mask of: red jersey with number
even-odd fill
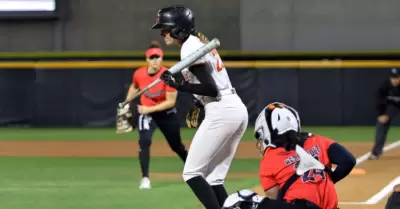
[[[290,187],[283,198],[288,202],[298,199],[305,199],[315,204],[324,209],[336,209],[338,205],[338,199],[334,184],[329,175],[322,170],[317,169],[313,169],[300,176]],[[295,172],[296,165],[299,161],[299,157],[294,150],[288,152],[283,148],[269,148],[265,153],[261,161],[259,173],[260,175],[260,180],[264,190],[265,191],[277,185],[281,189],[285,183]],[[310,154],[330,169],[332,167],[328,157],[327,151],[330,145],[335,142],[328,138],[316,135],[310,135],[305,141],[303,148]]]
[[[148,90],[141,95],[140,100],[141,105],[148,106],[153,106],[159,104],[164,101],[166,100],[166,92],[172,92],[177,90],[167,85],[162,81]],[[138,69],[137,69],[133,75],[133,85],[140,90],[143,89],[159,78],[161,74],[167,70],[169,70],[165,67],[161,67],[161,69],[156,74],[150,75],[148,72],[148,67],[146,66]]]

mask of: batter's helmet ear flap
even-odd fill
[[[175,26],[170,29],[170,33],[171,37],[175,39],[182,40],[186,39],[190,34],[186,29],[182,28],[178,27],[180,26]]]

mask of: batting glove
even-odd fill
[[[161,74],[160,79],[164,81],[165,84],[172,87],[177,88],[179,85],[175,79],[172,75],[172,73],[168,71],[166,71]]]

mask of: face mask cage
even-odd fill
[[[264,155],[265,151],[268,147],[272,147],[275,148],[275,145],[271,144],[269,140],[267,140],[264,136],[264,128],[261,126],[257,131],[256,129],[254,136],[256,140],[256,147],[259,151],[262,157]]]

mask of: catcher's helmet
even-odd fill
[[[193,12],[188,8],[181,5],[173,5],[160,9],[158,12],[157,22],[150,29],[165,29],[169,31],[172,38],[180,40],[185,40],[191,33],[195,31],[195,24]]]
[[[260,150],[261,154],[263,155],[266,149],[269,147],[275,148],[278,147],[277,140],[278,137],[290,131],[294,131],[300,133],[301,129],[300,124],[300,118],[296,110],[289,106],[283,103],[275,102],[270,104],[262,110],[256,120],[255,125],[255,130],[254,135],[257,142],[257,146]]]

